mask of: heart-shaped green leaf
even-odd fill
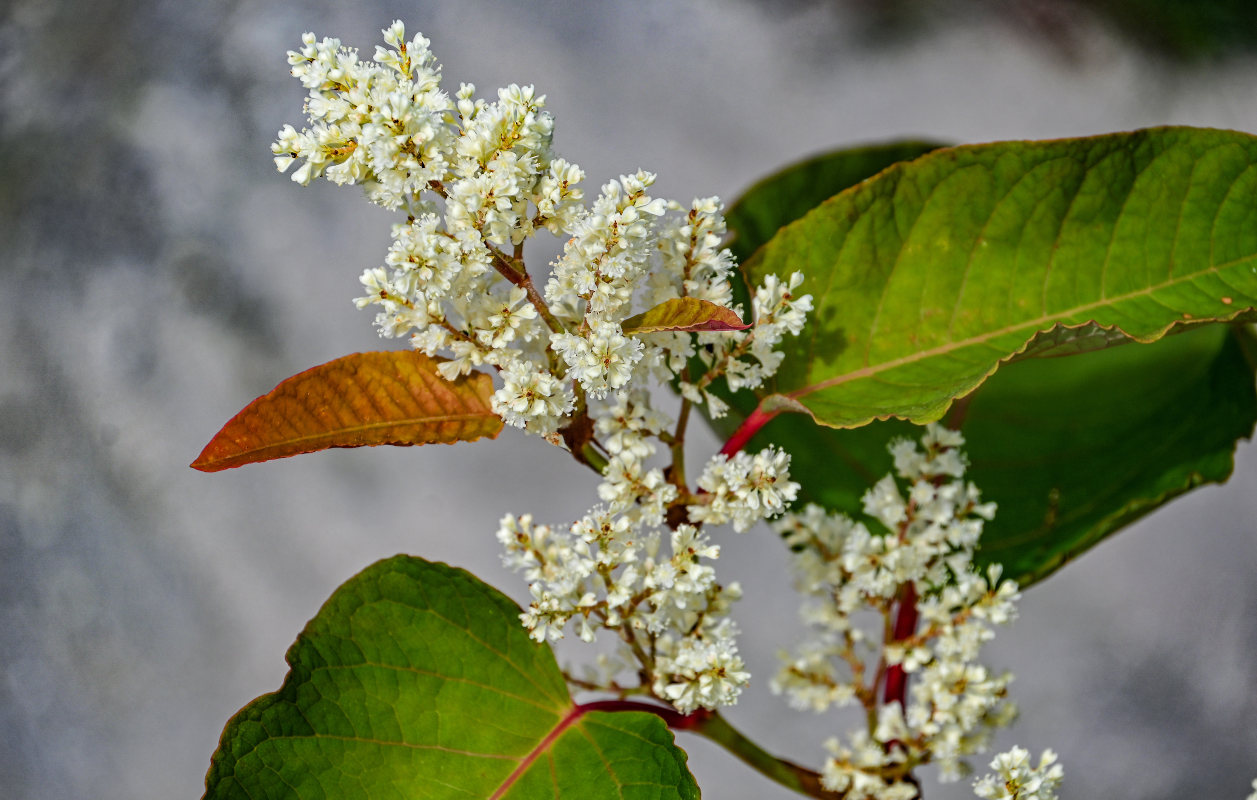
[[[1071,140],[1002,143],[942,149],[890,169],[839,194],[780,231],[745,267],[751,281],[801,270],[816,307],[802,336],[785,343],[786,357],[774,389],[805,407],[821,424],[850,428],[892,416],[922,422],[939,418],[953,399],[967,394],[1040,335],[1052,335],[1058,348],[1074,329],[1090,337],[1098,326],[1139,342],[1156,341],[1178,323],[1237,319],[1257,305],[1257,137],[1231,131],[1165,128]]]
[[[580,800],[698,798],[698,790],[686,766],[686,757],[660,718],[648,713],[590,711],[573,704],[550,648],[531,641],[518,621],[519,609],[509,599],[463,570],[399,555],[372,565],[339,587],[287,653],[291,670],[279,691],[254,700],[228,723],[208,773],[206,798],[244,800],[423,798],[427,800],[552,800],[559,797]]]

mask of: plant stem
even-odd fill
[[[918,618],[915,589],[911,582],[905,584],[901,592],[893,632],[892,641],[900,641],[908,639],[915,634]],[[886,704],[898,702],[902,708],[906,708],[905,698],[906,694],[907,676],[901,663],[889,667],[887,672],[883,698]]]
[[[775,782],[802,794],[823,800],[840,800],[846,797],[846,793],[834,792],[824,788],[818,773],[787,760],[771,755],[730,725],[724,717],[715,712],[711,712],[689,730],[720,745],[749,766]]]
[[[565,328],[562,324],[553,314],[543,298],[535,287],[530,276],[525,274],[519,285],[525,289],[528,299],[537,310],[546,324],[552,332],[557,333],[565,332]]]
[[[584,443],[581,448],[581,460],[600,475],[604,474],[609,463],[608,459],[598,450],[592,440]]]
[[[516,246],[513,256],[509,256],[490,244],[487,244],[493,257],[493,265],[496,271],[513,285],[524,289],[528,300],[538,312],[542,319],[550,330],[555,333],[565,332],[565,327],[553,314],[541,294],[537,291],[522,259],[522,247]]]
[[[685,433],[691,409],[691,402],[683,397],[677,423],[670,448],[672,459],[670,474],[670,478],[682,493],[688,492],[688,484],[686,478],[684,455]]]
[[[719,452],[726,456],[731,456],[740,451],[763,426],[780,412],[776,410],[768,412],[762,411],[762,404],[750,414],[727,441]]]
[[[824,789],[818,773],[794,763],[771,755],[730,725],[718,712],[701,709],[688,715],[679,713],[673,709],[649,703],[627,700],[608,700],[579,705],[581,711],[641,711],[659,716],[671,729],[686,731],[702,736],[717,744],[766,777],[781,785],[807,796],[827,800],[843,800],[847,794]]]

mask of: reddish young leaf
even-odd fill
[[[730,309],[705,300],[689,297],[669,299],[643,313],[625,320],[622,326],[624,334],[637,334],[663,331],[684,332],[743,330],[751,326],[743,323],[737,313]]]
[[[488,374],[477,373],[447,382],[437,370],[438,361],[415,351],[354,353],[308,370],[283,381],[269,393],[253,401],[218,432],[191,466],[201,471],[212,472],[257,462],[336,447],[449,443],[498,436],[504,423],[491,409],[492,380]]]

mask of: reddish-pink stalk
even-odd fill
[[[762,406],[756,408],[743,422],[727,441],[720,451],[721,454],[730,457],[740,451],[763,426],[780,412],[775,410],[767,412],[763,411]]]
[[[671,730],[690,730],[700,727],[714,712],[704,709],[699,709],[689,714],[683,714],[671,708],[638,701],[626,700],[604,700],[578,705],[577,709],[581,714],[597,711],[619,712],[624,711],[640,711],[653,714],[661,718]]]
[[[907,583],[902,589],[893,630],[893,641],[899,641],[910,638],[915,634],[918,620],[915,591],[912,583]],[[907,676],[901,663],[888,667],[883,697],[885,703],[898,702],[902,708],[906,707],[905,699],[906,695]]]

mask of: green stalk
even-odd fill
[[[728,721],[717,712],[704,716],[691,727],[685,728],[719,745],[761,774],[779,784],[806,796],[828,800],[841,800],[846,797],[846,793],[834,792],[823,787],[818,773],[787,760],[773,756],[730,725]]]

